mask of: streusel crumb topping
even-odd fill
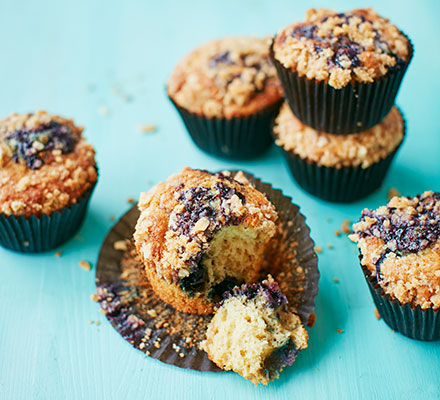
[[[303,158],[327,167],[359,167],[366,168],[385,158],[401,144],[404,134],[404,122],[400,112],[395,106],[381,123],[366,131],[348,135],[338,135],[317,131],[303,124],[292,112],[288,104],[284,103],[276,120],[274,130],[277,145]]]
[[[72,120],[50,115],[42,110],[32,114],[13,114],[0,121],[0,212],[9,215],[39,216],[50,213],[76,202],[78,198],[94,185],[97,179],[96,165],[94,157],[95,153],[93,147],[84,140],[82,136],[83,128],[75,126]]]
[[[349,238],[357,243],[362,257],[361,261],[377,279],[386,292],[403,303],[410,303],[415,306],[420,305],[424,309],[432,307],[436,309],[440,308],[440,193],[428,191],[414,197],[393,197],[387,205],[374,210],[364,209],[358,223],[353,225],[353,233]]]
[[[168,95],[179,105],[191,112],[208,117],[222,117],[231,118],[236,116],[247,115],[260,110],[272,104],[281,99],[282,93],[275,69],[268,58],[269,39],[263,39],[246,37],[227,38],[208,43],[195,50],[185,57],[176,67],[168,83]]]
[[[275,38],[274,47],[275,57],[287,68],[297,72],[301,76],[326,82],[337,90],[353,82],[370,83],[387,74],[390,70],[402,68],[409,62],[411,44],[405,35],[387,19],[380,16],[369,8],[340,13],[327,9],[310,9],[306,14],[305,22],[295,23],[281,30]]]

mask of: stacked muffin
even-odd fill
[[[407,37],[386,19],[370,9],[361,9],[339,14],[327,9],[312,9],[307,12],[305,21],[293,24],[281,30],[274,38],[270,54],[281,81],[288,106],[284,105],[276,120],[274,134],[277,144],[283,148],[293,176],[304,189],[321,198],[331,201],[352,201],[365,196],[380,186],[391,162],[404,137],[405,126],[402,114],[393,104],[401,82],[413,53],[412,45]]]

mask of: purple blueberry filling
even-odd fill
[[[231,291],[226,292],[223,296],[225,300],[237,296],[245,296],[248,300],[255,298],[260,294],[262,294],[265,296],[266,306],[275,309],[277,309],[282,306],[287,305],[288,301],[285,295],[281,291],[277,283],[275,282],[268,283],[264,282],[256,282],[234,287]]]
[[[174,215],[170,220],[169,229],[181,234],[198,243],[203,247],[205,243],[212,239],[213,235],[224,226],[230,224],[237,225],[239,222],[239,218],[233,215],[227,202],[235,195],[244,203],[244,196],[233,188],[222,182],[217,182],[213,189],[205,187],[199,187],[191,188],[180,195],[178,201],[185,206],[183,211]],[[202,265],[203,251],[188,260],[190,274],[186,277],[180,279],[176,277],[175,282],[192,297],[197,292],[203,290],[207,275],[206,270]],[[193,232],[193,228],[202,218],[206,218],[209,224],[207,228],[203,231],[204,241],[199,238],[197,234]],[[226,179],[228,177],[221,176]]]
[[[17,163],[21,160],[25,161],[27,167],[34,170],[42,167],[44,163],[43,153],[52,150],[60,150],[64,155],[73,151],[77,140],[73,135],[71,129],[54,121],[35,130],[17,130],[5,138],[6,143],[12,151],[12,160]]]
[[[215,68],[220,64],[232,65],[235,63],[231,60],[230,56],[230,52],[229,51],[225,51],[225,52],[220,53],[215,56],[211,59],[209,64],[210,68]]]
[[[344,68],[343,60],[346,58],[351,62],[351,67],[355,68],[361,66],[362,63],[358,57],[361,52],[365,50],[360,44],[350,39],[348,35],[338,35],[336,43],[334,41],[335,37],[332,35],[328,37],[322,37],[317,35],[317,25],[309,23],[304,23],[297,26],[292,33],[291,36],[299,39],[303,37],[307,39],[315,41],[314,48],[319,55],[323,49],[330,48],[334,50],[333,56],[327,60],[329,67],[334,67],[338,66]],[[394,66],[388,67],[390,71],[399,69],[406,65],[405,61],[392,52],[386,42],[382,40],[378,31],[373,27],[375,34],[375,47],[385,53],[395,58],[396,62]],[[358,14],[348,15],[341,13],[334,16],[343,20],[337,25],[350,24],[350,21],[355,17],[360,19],[362,23],[366,21],[365,16]],[[331,16],[327,16],[321,19],[319,23],[325,23]]]
[[[378,260],[376,266],[379,281],[381,278],[380,269],[380,265],[390,252],[400,255],[404,255],[408,253],[416,253],[434,244],[440,238],[440,193],[435,193],[422,199],[420,195],[415,197],[420,200],[413,213],[403,212],[391,207],[388,208],[387,213],[378,215],[375,210],[364,210],[359,221],[364,221],[366,217],[373,218],[377,221],[367,229],[356,233],[362,238],[374,236],[384,241],[387,248]]]
[[[297,349],[293,340],[289,338],[288,342],[283,346],[274,350],[269,357],[267,357],[264,363],[264,368],[266,375],[269,379],[273,379],[277,377],[277,372],[283,368],[287,366],[291,366],[294,362],[297,351]]]

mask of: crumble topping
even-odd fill
[[[410,60],[410,42],[403,33],[387,19],[380,16],[370,8],[366,8],[340,13],[327,9],[311,9],[307,11],[305,22],[295,23],[281,30],[274,40],[274,56],[287,68],[297,72],[301,76],[326,82],[337,90],[352,82],[370,83],[383,76],[389,71],[404,68]]]
[[[234,116],[245,115],[258,111],[274,103],[280,99],[282,94],[275,68],[271,63],[268,55],[269,43],[268,39],[240,37],[241,38],[227,38],[208,43],[195,50],[183,59],[176,67],[168,83],[168,94],[177,104],[194,113],[208,117],[223,117],[230,118]]]
[[[303,158],[327,167],[359,167],[366,168],[386,157],[400,145],[404,136],[404,121],[400,112],[395,106],[381,123],[363,132],[347,135],[338,135],[317,131],[301,122],[292,112],[288,104],[284,103],[278,116],[275,121],[274,131],[277,145],[283,147],[285,151],[290,151]]]

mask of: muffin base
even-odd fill
[[[410,49],[408,62],[400,68],[390,71],[373,83],[351,83],[340,89],[335,89],[323,81],[308,78],[286,68],[275,58],[273,50],[273,41],[270,50],[270,57],[277,70],[287,102],[295,115],[305,124],[317,130],[329,133],[345,135],[364,131],[381,122],[384,117],[388,114],[394,104],[400,85],[413,55],[413,47],[408,38]]]
[[[209,154],[221,157],[233,159],[248,159],[256,157],[262,154],[270,147],[273,142],[271,134],[271,125],[274,118],[278,112],[283,100],[281,100],[252,115],[228,119],[215,117],[209,118],[190,112],[180,106],[170,98],[171,101],[179,113],[194,143],[201,149]]]
[[[39,253],[47,251],[57,247],[72,237],[79,229],[84,221],[89,201],[96,185],[88,190],[73,204],[49,215],[44,214],[40,217],[32,216],[28,218],[21,216],[17,217],[12,215],[8,216],[4,214],[0,214],[0,245],[14,251],[24,253]]]
[[[440,310],[435,311],[431,308],[423,311],[420,306],[412,307],[407,303],[402,305],[398,300],[392,299],[389,294],[385,294],[375,277],[371,275],[369,271],[365,266],[361,266],[366,280],[378,312],[390,328],[410,338],[422,341],[435,341],[440,340]]]
[[[291,152],[282,150],[291,173],[298,184],[305,190],[311,194],[324,200],[331,202],[353,202],[367,196],[380,187],[384,179],[392,161],[398,149],[398,148],[383,159],[366,168],[356,167],[341,167],[341,168],[321,166],[314,162],[309,161]]]

